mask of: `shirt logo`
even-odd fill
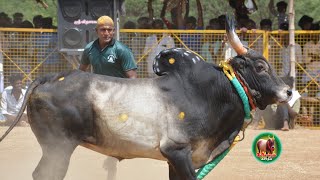
[[[115,63],[115,56],[114,55],[110,55],[107,57],[107,61],[110,63]]]

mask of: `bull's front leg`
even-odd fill
[[[170,141],[162,145],[160,145],[160,148],[162,155],[168,159],[169,169],[169,179],[172,180],[196,180],[196,174],[194,168],[192,164],[191,153],[191,148],[190,144],[180,144],[175,142],[171,140],[168,140]]]

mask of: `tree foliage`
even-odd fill
[[[8,1],[4,0],[0,0],[0,12],[4,12],[10,15],[16,12],[22,12],[27,20],[32,21],[33,16],[40,14],[45,17],[53,17],[54,25],[57,25],[57,0],[43,0],[50,6],[46,11],[41,5],[36,3],[35,0],[12,0]],[[201,0],[203,7],[204,23],[207,24],[210,19],[226,13],[232,13],[233,9],[229,5],[227,0]],[[305,14],[310,16],[314,18],[315,22],[320,20],[320,0],[295,0],[295,23],[296,25],[301,16]],[[126,9],[127,15],[121,18],[121,24],[128,20],[136,22],[137,19],[142,16],[148,16],[147,7],[147,0],[125,0],[126,5]],[[250,17],[259,25],[260,20],[266,18],[273,18],[273,17],[268,10],[268,6],[269,0],[256,0],[258,7],[258,11],[251,15]],[[153,0],[153,6],[155,18],[159,18],[162,5],[162,0]],[[196,0],[190,0],[190,15],[197,17]],[[167,12],[166,16],[169,20],[171,15]],[[300,29],[297,25],[295,29]],[[275,0],[276,4],[279,0]]]
[[[211,18],[214,18],[220,15],[228,13],[230,14],[234,11],[229,5],[228,0],[201,0],[203,7],[204,22],[206,26]],[[315,22],[320,20],[320,0],[305,0],[303,1],[297,0],[294,1],[295,15],[295,19],[296,29],[301,29],[297,25],[297,23],[301,17],[305,14],[310,16],[314,18]],[[126,0],[126,6],[127,16],[122,18],[122,21],[131,20],[136,21],[138,17],[144,16],[148,16],[147,7],[147,0]],[[261,19],[268,18],[274,20],[274,24],[276,24],[275,20],[276,20],[274,16],[269,12],[268,7],[269,0],[256,0],[257,5],[259,10],[249,16],[256,22],[258,26]],[[153,5],[155,18],[159,18],[162,5],[162,0],[153,0]],[[190,15],[197,17],[196,0],[190,0]],[[165,16],[169,19],[170,15],[168,12]],[[275,4],[279,1],[275,0]]]

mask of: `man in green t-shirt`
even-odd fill
[[[133,54],[129,48],[125,45],[118,41],[114,39],[114,32],[115,32],[113,20],[108,16],[102,16],[97,20],[97,24],[95,29],[99,39],[89,43],[85,48],[81,60],[79,70],[86,71],[90,65],[93,67],[93,73],[98,74],[123,78],[136,78],[137,76],[136,70],[137,66],[135,62]],[[116,176],[117,168],[117,164],[118,160],[109,156],[105,161],[103,166],[108,172],[108,178],[106,179],[114,180]]]
[[[93,73],[111,76],[125,78],[137,78],[136,68],[137,69],[133,54],[129,48],[125,45],[118,41],[114,39],[114,32],[115,32],[113,20],[108,16],[102,16],[97,20],[97,24],[95,29],[99,39],[89,43],[85,48],[82,56],[79,69],[85,71],[87,70],[90,65],[93,67]]]

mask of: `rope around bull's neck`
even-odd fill
[[[218,65],[223,68],[223,71],[227,77],[232,83],[237,91],[242,101],[244,106],[245,116],[245,121],[243,127],[242,126],[243,137],[244,139],[244,131],[247,126],[250,122],[251,118],[249,99],[244,89],[238,80],[235,74],[233,69],[229,63],[225,61],[223,61]],[[208,163],[198,170],[196,174],[197,174],[197,179],[198,179],[202,180],[211,170],[217,166],[220,161],[224,158],[237,142],[241,141],[239,136],[236,136],[235,140],[234,141],[230,147],[223,152],[213,160]]]
[[[219,66],[223,68],[223,71],[227,77],[231,82],[237,91],[243,103],[244,107],[245,115],[245,119],[246,121],[251,119],[251,116],[250,111],[251,111],[248,97],[245,92],[244,88],[243,88],[238,80],[235,75],[234,71],[232,67],[228,62],[224,61],[223,61],[221,62],[220,62]]]

